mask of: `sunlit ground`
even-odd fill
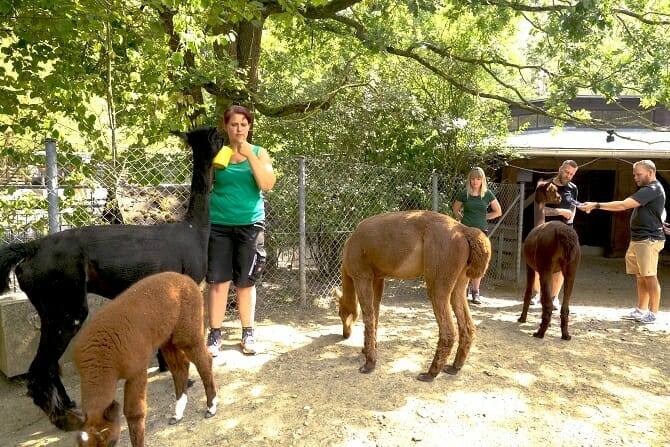
[[[245,357],[239,350],[240,321],[226,321],[224,346],[214,365],[220,403],[218,416],[204,420],[204,392],[194,367],[190,372],[196,383],[189,393],[189,402],[182,423],[171,427],[166,423],[173,411],[174,397],[170,376],[152,371],[148,388],[147,445],[175,446],[200,445],[276,445],[333,446],[554,445],[558,446],[605,445],[668,445],[670,412],[670,317],[663,311],[655,324],[645,326],[619,319],[625,309],[600,306],[572,305],[570,316],[571,341],[561,341],[558,312],[554,312],[551,326],[542,341],[531,336],[539,324],[540,309],[531,308],[527,323],[517,324],[522,302],[516,297],[500,295],[494,298],[485,295],[483,305],[470,307],[478,330],[466,365],[456,377],[442,374],[430,385],[416,380],[416,376],[428,369],[437,341],[437,325],[427,298],[389,297],[382,304],[378,334],[378,368],[370,375],[359,374],[358,367],[362,364],[363,324],[356,323],[351,337],[344,341],[336,309],[308,309],[295,319],[292,309],[266,313],[258,322],[257,337],[263,353]],[[0,445],[39,446],[72,445],[74,434],[56,431],[25,395],[23,383],[3,381],[0,385],[3,405],[0,409]],[[73,397],[78,400],[78,378],[67,367],[64,380]],[[121,445],[128,443],[125,421]],[[117,399],[122,400],[122,388],[119,384]]]

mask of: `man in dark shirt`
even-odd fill
[[[637,308],[622,317],[647,324],[655,322],[660,302],[660,285],[657,278],[657,270],[659,253],[664,246],[665,238],[664,224],[665,216],[665,192],[661,184],[656,179],[656,166],[651,160],[642,160],[633,164],[633,172],[634,180],[640,189],[625,200],[600,203],[587,202],[577,208],[588,213],[595,209],[600,209],[613,212],[633,209],[630,220],[631,234],[631,241],[626,254],[626,273],[636,275],[638,301]]]
[[[578,192],[577,186],[571,181],[578,169],[577,163],[572,160],[565,160],[560,166],[557,174],[551,181],[557,186],[557,190],[562,200],[557,204],[546,204],[543,210],[545,222],[553,220],[561,221],[569,225],[573,224],[576,208]],[[558,272],[552,276],[552,301],[554,310],[557,310],[560,306],[558,295],[563,284],[563,278],[562,273]],[[536,272],[534,288],[535,292],[531,302],[535,306],[540,305],[540,291],[539,276]]]

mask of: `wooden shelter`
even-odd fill
[[[660,106],[646,109],[640,106],[639,98],[629,97],[620,98],[616,103],[607,103],[602,97],[586,96],[576,98],[571,105],[575,109],[589,110],[592,115],[612,122],[615,133],[572,125],[557,129],[548,118],[518,109],[512,111],[510,130],[515,131],[507,140],[507,145],[516,149],[520,158],[511,161],[500,173],[503,182],[523,182],[527,184],[524,223],[524,235],[532,228],[532,195],[535,183],[539,180],[551,178],[565,159],[575,160],[580,168],[572,181],[579,187],[579,201],[602,201],[621,200],[631,195],[637,189],[632,176],[632,163],[642,159],[651,159],[657,166],[657,176],[670,196],[670,111]],[[574,223],[582,245],[602,247],[605,256],[624,256],[630,237],[629,222],[630,212],[611,213],[594,211],[589,215],[578,212]],[[670,217],[670,208],[666,203],[666,208]]]

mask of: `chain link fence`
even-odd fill
[[[303,159],[277,155],[273,161],[278,180],[274,189],[266,195],[266,235],[267,267],[258,289],[259,304],[267,306],[298,302],[330,301],[334,288],[340,285],[339,268],[344,241],[362,219],[382,212],[417,209],[431,209],[449,214],[456,194],[463,185],[463,177],[454,178],[432,173],[340,161],[326,157]],[[86,225],[127,224],[151,225],[180,220],[187,209],[191,174],[191,154],[187,151],[151,151],[134,149],[123,152],[116,163],[91,163],[84,158],[68,157],[68,164],[60,163],[54,190],[58,197],[57,230]],[[0,244],[28,240],[49,234],[49,181],[42,166],[23,166],[23,176],[3,177],[0,181]],[[489,270],[483,281],[485,287],[501,282],[517,281],[519,277],[521,224],[519,218],[523,195],[523,185],[507,184],[490,184],[502,206],[503,216],[489,226],[494,251]],[[416,283],[408,283],[407,287],[416,287]]]

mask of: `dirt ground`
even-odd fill
[[[634,302],[635,291],[632,280],[623,274],[623,259],[585,258],[571,306],[571,341],[562,341],[556,311],[545,340],[531,337],[539,322],[539,310],[531,310],[527,324],[516,323],[520,310],[519,289],[484,289],[484,304],[471,308],[478,332],[465,368],[456,376],[441,375],[431,384],[416,381],[417,374],[427,369],[436,345],[436,323],[421,286],[401,290],[392,282],[385,295],[380,315],[378,368],[369,376],[357,372],[362,362],[362,323],[357,323],[351,339],[343,340],[335,306],[302,310],[287,308],[259,309],[257,334],[265,353],[247,358],[238,351],[239,321],[226,322],[228,339],[214,366],[220,402],[218,415],[204,420],[205,401],[202,385],[193,366],[190,377],[196,379],[182,423],[168,426],[174,400],[170,375],[151,372],[148,395],[147,446],[247,445],[348,446],[436,446],[452,445],[521,446],[525,445],[584,446],[623,445],[640,446],[670,446],[670,268],[664,264],[660,274],[665,305],[656,324],[644,326],[618,318]],[[0,378],[0,446],[51,446],[74,445],[74,434],[57,431],[25,395],[25,383]],[[78,400],[78,377],[66,366],[64,381],[71,395]],[[125,423],[120,445],[129,445]]]

